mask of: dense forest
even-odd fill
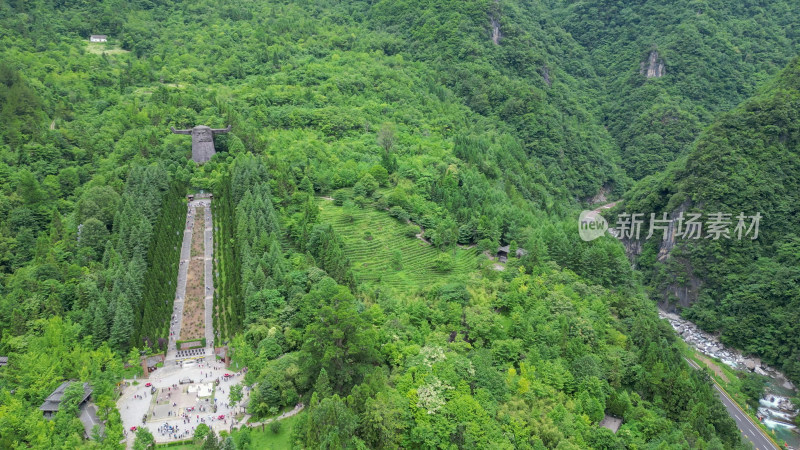
[[[698,241],[677,239],[670,259],[658,261],[659,242],[647,242],[638,261],[652,282],[658,296],[669,302],[693,301],[685,314],[703,328],[721,331],[723,341],[754,355],[759,355],[794,379],[800,379],[800,308],[798,292],[800,285],[800,230],[797,223],[800,164],[798,152],[800,101],[800,60],[795,59],[775,80],[765,85],[760,93],[718,119],[700,136],[688,155],[661,174],[646,179],[629,193],[626,208],[644,212],[667,213],[699,210],[730,213],[732,223],[740,213],[762,215],[757,239],[753,239],[755,230],[742,239],[704,240]],[[698,281],[701,285],[692,298],[680,300],[674,295],[675,289]]]
[[[665,169],[670,162],[685,154],[699,134],[720,112],[729,110],[755,93],[757,87],[786,65],[797,52],[800,24],[795,5],[782,1],[759,2],[716,0],[702,2],[682,0],[676,2],[556,1],[558,22],[590,53],[597,68],[597,74],[606,88],[602,104],[603,120],[618,146],[621,164],[629,176],[637,180]],[[662,67],[662,72],[642,76],[650,64],[650,58]]]
[[[296,448],[748,448],[704,375],[685,365],[678,336],[656,314],[655,303],[689,264],[706,287],[685,315],[800,379],[796,217],[798,110],[797,14],[789,0],[762,6],[729,2],[608,2],[432,0],[428,1],[73,1],[0,1],[0,354],[9,358],[0,371],[0,448],[122,448],[123,428],[116,402],[122,379],[140,375],[139,358],[166,350],[187,193],[213,191],[215,258],[214,328],[233,349],[234,361],[249,368],[244,381],[252,390],[247,410],[255,418],[271,417],[301,402],[307,406],[293,426],[290,441]],[[612,238],[581,242],[574,219],[583,206],[606,199],[625,198],[624,208],[644,213],[674,211],[678,206],[760,211],[766,216],[758,243],[716,242],[677,248],[666,264],[657,262],[655,242],[646,244],[633,269],[621,244]],[[84,439],[72,391],[53,420],[45,420],[38,406],[65,379],[90,382],[105,430]],[[190,141],[169,131],[201,124],[233,130],[215,137],[217,155],[201,166],[190,160]],[[352,242],[369,242],[393,228],[405,231],[385,239],[425,246],[425,257],[393,251],[357,253]],[[205,439],[204,448],[253,448],[246,433]],[[371,264],[395,272],[425,272],[395,283],[369,272]],[[360,229],[354,224],[367,214],[386,220],[386,228]],[[597,424],[608,414],[624,420],[616,434]],[[491,259],[500,245],[510,245],[510,259],[500,267]],[[88,43],[89,34],[107,34],[108,43]],[[651,58],[660,72],[649,78]]]

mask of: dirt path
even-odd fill
[[[251,416],[248,414],[244,416],[241,420],[238,425],[234,425],[233,428],[239,429],[243,426],[247,426],[252,428],[265,425],[270,423],[274,421],[285,419],[293,416],[297,414],[304,409],[304,404],[300,403],[292,410],[282,414],[276,418],[272,418],[259,422],[247,423]]]
[[[713,361],[704,355],[698,352],[695,353],[696,358],[704,363],[708,367],[718,376],[723,379],[726,383],[730,381],[728,378],[719,366]]]
[[[610,209],[617,205],[620,201],[619,200],[614,202],[603,205],[594,209],[588,214],[586,216],[587,219],[593,219],[598,215],[599,215],[601,211],[606,209]]]

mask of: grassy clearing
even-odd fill
[[[695,356],[698,361],[700,361],[701,365],[704,365],[714,372],[714,374],[722,379],[726,383],[730,383],[730,377],[728,377],[723,369],[716,363],[701,353],[695,352]]]
[[[388,213],[367,207],[350,210],[334,205],[332,201],[319,199],[321,221],[330,223],[344,242],[347,256],[350,258],[354,272],[359,282],[380,282],[382,286],[390,286],[399,292],[411,293],[434,284],[466,276],[477,269],[477,252],[474,248],[443,252],[415,237],[408,237],[406,233],[410,226],[391,217]],[[454,265],[450,271],[441,271],[436,268],[436,259],[444,253],[453,255]]]
[[[155,448],[168,448],[174,450],[192,450],[201,448],[201,446],[200,445],[190,444],[174,445],[160,444],[155,446],[157,447]]]
[[[298,417],[302,414],[302,412],[294,416],[289,417],[280,421],[281,427],[280,432],[276,434],[269,430],[269,425],[265,425],[263,430],[259,427],[251,428],[251,448],[261,449],[282,450],[288,450],[292,448],[291,441],[291,434]]]
[[[102,54],[104,53],[109,55],[129,53],[129,51],[121,49],[118,45],[111,44],[99,42],[87,42],[87,52],[95,54]]]

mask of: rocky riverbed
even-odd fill
[[[791,424],[798,413],[787,396],[796,393],[796,387],[783,373],[763,363],[757,358],[744,356],[740,351],[727,347],[721,343],[717,337],[700,329],[693,323],[681,318],[678,315],[659,310],[660,318],[667,319],[680,337],[687,343],[702,353],[710,357],[718,359],[727,365],[737,370],[748,371],[771,378],[772,382],[760,402],[759,415],[773,424],[794,428]]]

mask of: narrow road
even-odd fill
[[[720,386],[712,378],[713,386],[729,414],[735,421],[743,437],[752,443],[756,450],[765,450],[769,449],[776,450],[780,450],[765,434],[761,428],[740,408]],[[697,370],[701,370],[701,367],[693,361],[685,358],[691,367]]]
[[[169,342],[165,360],[171,361],[177,358],[176,342],[179,338],[181,330],[182,319],[187,280],[188,268],[191,251],[192,232],[194,224],[194,209],[190,201],[188,207],[186,221],[180,256],[179,269],[175,297],[173,305],[173,314],[171,318]]]

